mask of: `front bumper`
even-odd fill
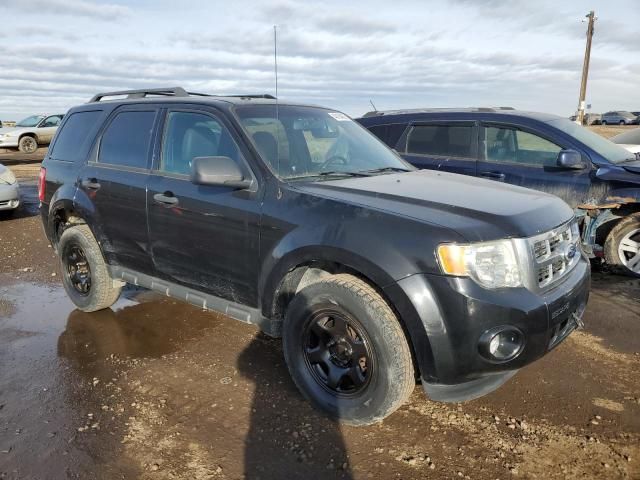
[[[1,138],[0,136],[0,148],[17,148],[19,145],[19,140],[17,137]]]
[[[18,207],[20,203],[19,183],[15,183],[10,185],[4,184],[0,184],[0,211],[8,210],[12,210]]]
[[[520,368],[540,358],[561,343],[581,322],[580,318],[587,304],[590,285],[590,265],[584,256],[559,285],[544,294],[534,293],[524,288],[493,290],[484,289],[470,279],[431,275],[416,275],[400,280],[398,284],[410,299],[422,321],[428,340],[432,365],[420,365],[423,386],[427,395],[435,400],[446,401],[461,401],[473,399],[493,391],[509,379]],[[504,362],[491,361],[480,354],[479,339],[486,331],[501,326],[518,328],[524,335],[524,347],[514,359]]]

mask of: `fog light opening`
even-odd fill
[[[520,330],[513,327],[498,327],[485,332],[481,337],[479,346],[481,354],[486,358],[495,362],[505,362],[513,359],[519,355],[524,346],[524,337]]]

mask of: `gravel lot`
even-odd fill
[[[0,162],[10,165],[20,179],[25,201],[17,215],[0,221],[0,479],[117,478],[168,479],[273,479],[290,478],[393,479],[452,478],[492,479],[523,478],[640,478],[640,281],[595,271],[592,295],[585,317],[586,329],[575,333],[545,358],[526,368],[499,390],[481,399],[462,404],[429,403],[418,385],[409,403],[381,424],[364,428],[342,427],[317,414],[299,395],[286,371],[279,342],[259,334],[255,328],[143,291],[129,289],[113,309],[87,315],[74,309],[60,285],[57,261],[42,232],[36,209],[35,179],[42,154],[29,158],[0,153]]]

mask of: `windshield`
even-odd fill
[[[16,127],[34,127],[45,117],[43,116],[35,115],[26,118],[22,120],[16,124]]]
[[[567,119],[557,119],[546,122],[549,124],[561,130],[593,150],[610,162],[616,164],[631,160],[637,159],[632,153],[607,139],[606,139],[582,126],[576,124]]]
[[[286,179],[358,174],[364,175],[387,171],[408,171],[414,169],[365,129],[342,113],[320,108],[280,105],[276,114],[276,105],[260,105],[256,106],[237,107],[236,112],[245,130],[252,138],[263,159],[268,162],[280,178]]]

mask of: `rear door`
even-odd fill
[[[146,187],[151,161],[151,148],[158,108],[152,105],[132,105],[118,108],[109,118],[99,136],[98,143],[85,167],[81,169],[77,185],[89,198],[94,210],[94,223],[102,236],[102,248],[108,262],[150,275],[153,269],[148,247],[146,208]]]
[[[147,193],[149,232],[154,265],[159,276],[225,299],[252,306],[257,306],[257,280],[259,276],[259,235],[261,206],[260,202],[261,194],[255,181],[252,189],[240,190],[226,186],[196,185],[190,181],[191,163],[193,158],[205,156],[226,156],[237,162],[247,178],[253,175],[245,159],[248,153],[225,118],[214,110],[186,106],[169,108],[166,112],[162,137],[158,143],[158,154],[148,185]]]
[[[484,123],[481,128],[480,157],[478,164],[478,176],[490,179],[546,192],[560,197],[573,208],[583,201],[589,190],[591,182],[591,160],[583,153],[583,158],[588,167],[582,170],[562,169],[557,167],[557,159],[559,151],[573,147],[560,140],[551,138],[547,135],[529,128],[495,123]]]
[[[442,170],[472,176],[476,176],[477,146],[478,130],[475,122],[469,121],[432,121],[412,123],[398,143],[397,149],[408,162],[420,169]]]

